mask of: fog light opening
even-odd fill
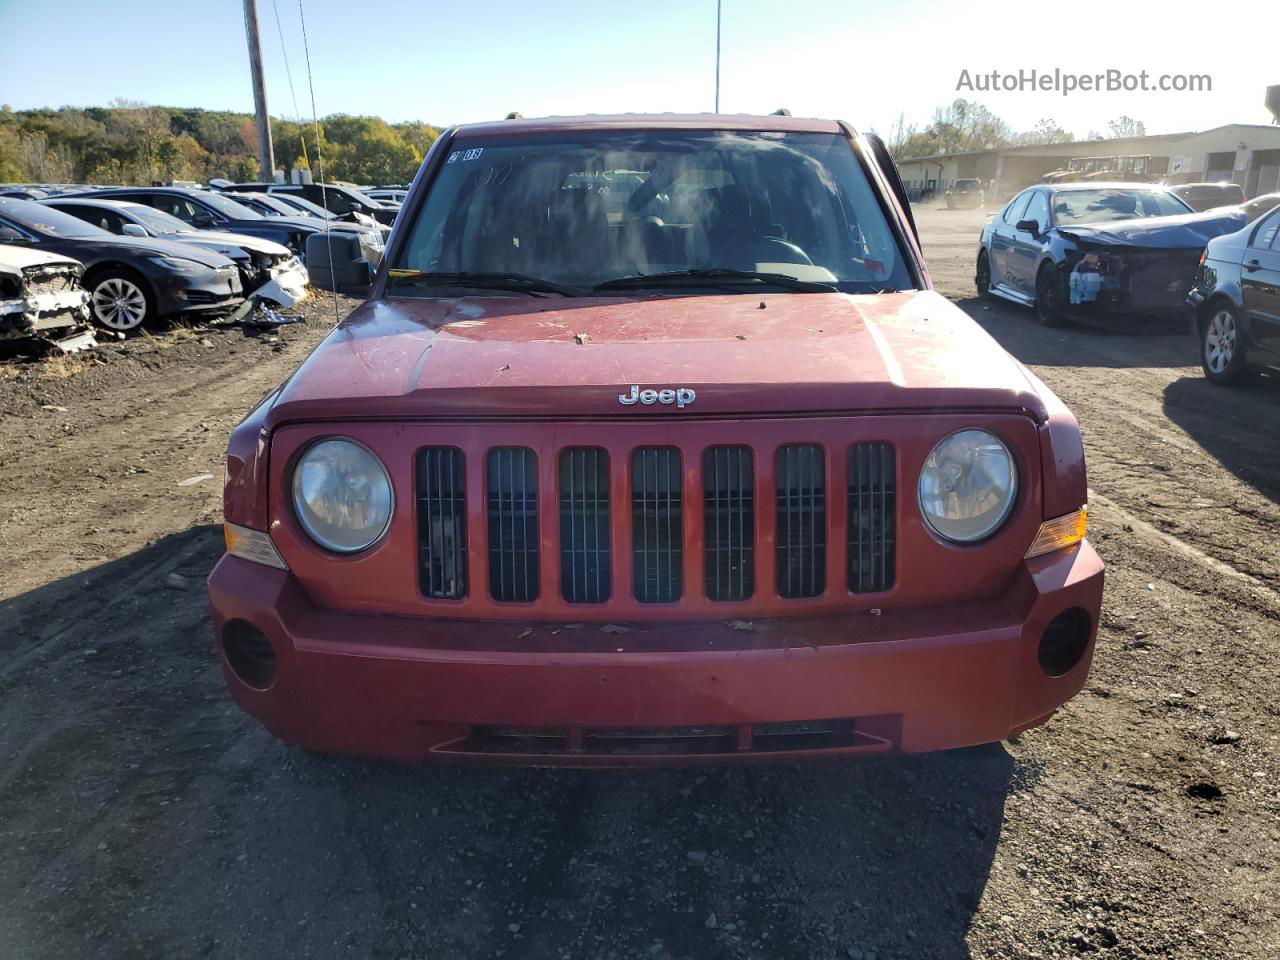
[[[236,620],[227,624],[222,633],[222,645],[225,658],[235,676],[249,687],[260,690],[268,689],[275,680],[277,663],[275,651],[264,633],[246,621]]]
[[[1038,655],[1040,667],[1050,677],[1062,676],[1072,670],[1082,658],[1088,645],[1092,624],[1089,614],[1083,608],[1073,607],[1058,614],[1047,626],[1040,641]]]

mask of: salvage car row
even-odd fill
[[[217,181],[217,190],[177,186],[93,188],[64,185],[5,189],[0,197],[0,262],[4,269],[4,306],[0,313],[0,340],[36,338],[70,350],[94,343],[84,326],[90,322],[117,335],[128,335],[157,320],[182,315],[223,316],[243,309],[247,301],[275,307],[289,307],[304,297],[309,283],[358,295],[366,291],[399,205],[371,199],[350,188],[329,185],[239,184]],[[49,300],[43,279],[27,279],[51,270],[60,271],[63,283],[84,293]]]
[[[1112,324],[1143,316],[1181,317],[1191,310],[1199,341],[1200,362],[1207,378],[1216,384],[1239,384],[1251,368],[1280,369],[1280,195],[1271,194],[1240,204],[1197,211],[1173,190],[1155,184],[1078,182],[1033,185],[1018,193],[982,228],[974,279],[980,296],[995,296],[1033,308],[1040,323],[1052,327],[1081,314],[1107,318]]]

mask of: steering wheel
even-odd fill
[[[761,262],[786,263],[813,265],[813,261],[802,248],[794,243],[778,237],[757,235],[738,238],[726,245],[722,255],[727,264],[737,267],[738,263],[746,263],[748,269]]]

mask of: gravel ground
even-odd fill
[[[918,210],[935,283],[1066,399],[1084,424],[1090,466],[1092,538],[1109,564],[1103,624],[1091,682],[1051,723],[1010,743],[929,756],[757,768],[620,772],[407,768],[312,756],[280,745],[228,703],[213,657],[202,580],[220,552],[220,460],[228,428],[299,361],[333,322],[330,300],[307,306],[308,324],[282,329],[276,341],[230,332],[180,332],[102,349],[98,359],[0,364],[0,655],[0,958],[214,957],[847,958],[1077,957],[1259,958],[1280,956],[1280,734],[1276,658],[1280,642],[1280,381],[1261,379],[1236,393],[1209,388],[1194,365],[1195,343],[1182,328],[1041,330],[1025,309],[970,299],[979,212]]]

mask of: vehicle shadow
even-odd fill
[[[278,743],[227,699],[214,655],[202,579],[221,552],[219,529],[209,524],[170,536],[124,557],[0,602],[0,904],[0,956],[19,958],[82,956],[359,956],[748,958],[969,957],[965,939],[992,867],[1006,799],[1019,774],[1001,745],[916,757],[727,768],[606,771],[413,767],[317,756]]]
[[[1030,308],[992,298],[970,297],[953,301],[1020,361],[1029,365],[1088,367],[1189,367],[1197,364],[1197,345],[1188,320],[1134,317],[1111,323],[1098,319],[1074,321],[1060,327],[1046,328],[1039,324]]]
[[[1200,375],[1180,378],[1168,384],[1164,391],[1163,410],[1167,418],[1182,429],[1225,468],[1272,501],[1280,503],[1280,375],[1253,375],[1247,383],[1235,388],[1217,387]]]

